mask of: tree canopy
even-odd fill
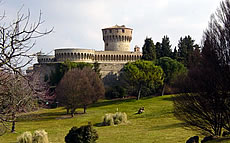
[[[172,59],[169,57],[161,57],[158,61],[157,65],[158,65],[163,69],[164,73],[164,85],[162,91],[162,96],[164,93],[164,89],[166,84],[169,84],[176,78],[180,75],[186,73],[186,67],[185,69],[184,65],[177,61]]]
[[[66,107],[68,113],[69,108],[71,111],[71,115],[73,116],[76,109],[80,107],[84,107],[84,114],[86,111],[86,109],[89,104],[96,102],[96,101],[104,96],[104,87],[102,82],[96,73],[89,68],[86,67],[82,69],[75,68],[68,71],[61,80],[57,87],[56,88],[57,99],[60,103],[62,105]]]
[[[140,99],[141,95],[141,92],[144,87],[147,87],[156,92],[162,85],[163,83],[163,71],[159,66],[155,66],[153,62],[154,61],[147,61],[139,60],[131,63],[127,63],[122,70],[121,78],[123,78],[129,86],[130,87],[136,89],[135,96],[138,98],[136,99]]]
[[[143,52],[142,58],[143,60],[154,61],[156,60],[156,49],[152,39],[151,38],[147,38],[146,37],[145,42],[142,48],[142,54]]]
[[[157,53],[160,53],[157,58],[160,59],[158,58],[165,57],[172,57],[172,52],[169,38],[167,35],[163,37],[162,40],[162,41],[160,45],[160,49],[159,46],[156,45],[157,49]]]
[[[194,48],[198,46],[193,42],[195,42],[191,37],[189,34],[188,36],[186,36],[183,38],[181,37],[178,44],[178,60],[184,64],[185,66],[189,68],[190,67],[191,59],[192,56],[194,51]]]
[[[100,64],[98,62],[92,63],[94,64],[82,62],[72,62],[68,60],[67,60],[65,61],[63,62],[65,63],[57,63],[55,66],[55,71],[51,71],[51,73],[49,77],[47,77],[48,79],[48,81],[51,86],[55,86],[58,85],[58,84],[66,72],[72,69],[77,68],[82,69],[86,67],[90,68],[97,73],[99,77],[101,77],[100,70]]]

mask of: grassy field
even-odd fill
[[[195,131],[187,130],[183,127],[183,123],[174,118],[172,111],[173,107],[172,105],[171,96],[164,96],[162,97],[144,98],[144,99],[137,101],[133,99],[107,101],[103,101],[93,105],[89,107],[86,114],[80,114],[84,111],[81,109],[77,110],[78,114],[73,118],[71,118],[65,114],[67,112],[63,108],[51,109],[43,109],[36,112],[21,115],[18,120],[16,124],[16,133],[8,133],[0,137],[0,143],[15,143],[17,136],[26,131],[33,131],[38,129],[42,129],[47,130],[50,142],[55,143],[64,143],[64,137],[73,126],[79,126],[88,124],[90,121],[94,126],[94,128],[98,131],[99,137],[98,143],[185,143],[186,139],[190,137],[199,134]],[[102,118],[104,114],[109,113],[114,113],[117,109],[121,112],[126,112],[128,116],[129,123],[125,125],[113,126],[101,126]],[[141,106],[145,106],[145,112],[142,114],[135,114]],[[227,142],[226,140],[221,142]]]

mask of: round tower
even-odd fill
[[[115,26],[108,28],[102,29],[104,43],[105,45],[105,51],[130,51],[130,43],[132,39],[132,30],[131,28],[127,28],[123,25],[121,26],[115,25]]]

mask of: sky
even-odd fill
[[[196,44],[200,44],[202,39],[203,31],[207,28],[210,17],[216,10],[219,5],[221,0],[3,0],[0,4],[0,14],[5,12],[6,15],[5,22],[11,22],[16,18],[18,9],[19,11],[22,7],[21,13],[27,14],[29,9],[31,16],[31,23],[36,22],[38,19],[40,11],[42,12],[42,19],[44,22],[39,28],[39,30],[44,31],[44,30],[54,28],[52,33],[36,40],[36,44],[30,52],[35,53],[41,51],[46,54],[53,54],[53,50],[58,48],[77,47],[88,49],[104,50],[104,43],[102,37],[102,33],[101,29],[113,26],[117,24],[126,26],[133,29],[133,38],[131,42],[131,50],[133,51],[135,45],[142,47],[146,37],[151,37],[154,43],[161,42],[164,35],[169,37],[173,49],[178,44],[178,40],[182,37],[189,35],[194,39]]]

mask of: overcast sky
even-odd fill
[[[15,17],[18,10],[23,6],[22,12],[26,13],[29,8],[31,15],[31,22],[37,21],[40,10],[42,11],[42,18],[46,22],[39,28],[42,30],[49,29],[54,27],[53,33],[37,40],[36,45],[31,52],[37,52],[41,50],[45,53],[48,53],[56,48],[65,47],[80,47],[89,49],[104,50],[104,43],[102,39],[102,28],[110,27],[116,24],[125,26],[133,29],[133,39],[131,42],[131,49],[132,51],[135,45],[142,47],[144,43],[144,39],[147,37],[152,37],[154,43],[161,41],[164,35],[168,35],[173,47],[177,46],[179,38],[189,34],[194,39],[197,44],[200,44],[203,32],[206,28],[211,14],[215,12],[217,7],[219,6],[220,0],[3,0],[0,6],[0,14],[5,10],[7,21],[11,21]]]

